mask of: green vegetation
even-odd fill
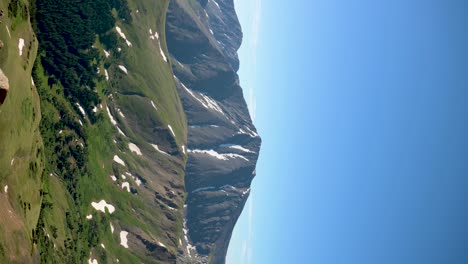
[[[159,32],[162,49],[168,54],[165,46],[164,23],[168,2],[112,0],[82,1],[37,0],[29,2],[22,0],[0,1],[0,8],[8,11],[8,19],[1,22],[0,38],[6,45],[0,52],[0,67],[8,76],[13,87],[4,105],[0,106],[0,197],[0,210],[14,212],[17,228],[6,218],[0,218],[0,263],[8,263],[13,257],[24,256],[18,263],[30,263],[39,258],[41,263],[85,263],[91,255],[102,263],[114,263],[117,257],[121,263],[154,263],[154,258],[143,253],[124,250],[119,244],[119,231],[133,229],[151,239],[163,242],[172,253],[176,252],[177,239],[168,239],[163,233],[181,234],[182,210],[174,216],[176,222],[168,224],[159,205],[154,205],[154,189],[138,188],[131,178],[132,192],[123,191],[120,185],[122,181],[113,182],[108,175],[121,175],[125,172],[152,178],[156,187],[160,181],[152,174],[175,177],[171,180],[183,187],[185,156],[180,154],[181,145],[186,145],[186,121],[175,86],[170,65],[161,58],[158,41],[149,41],[148,28]],[[174,151],[174,157],[168,157],[155,151],[151,145],[154,140],[167,141]],[[116,207],[115,214],[97,212],[90,204],[104,199]],[[166,131],[169,124],[173,127],[176,137],[159,138],[152,133],[156,127]],[[110,108],[120,127],[128,137],[122,137],[106,115],[106,105]],[[127,150],[130,142],[137,144],[149,156],[137,157]],[[135,46],[130,49],[114,30],[117,23]],[[111,160],[116,153],[127,163],[125,169]],[[25,41],[23,56],[18,55],[18,40],[21,36]],[[125,65],[131,74],[124,75],[116,65]],[[128,118],[121,118],[115,110],[120,108]],[[104,68],[112,78],[107,82],[103,76]],[[113,55],[108,58],[103,55],[103,47]],[[139,16],[129,10],[138,10],[146,14]],[[3,186],[9,184],[8,194],[3,194]],[[77,102],[84,108],[85,114],[80,113]],[[158,112],[152,107],[151,100],[158,106]],[[111,222],[116,230],[114,234],[110,230]],[[39,42],[35,39],[32,28],[36,31]],[[8,26],[11,31],[11,38],[6,30]],[[33,26],[28,22],[30,14]],[[95,72],[98,67],[102,73]]]

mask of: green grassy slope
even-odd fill
[[[32,231],[36,226],[39,214],[41,201],[40,190],[42,186],[41,180],[44,156],[41,137],[39,132],[40,112],[39,99],[35,87],[31,81],[31,72],[37,49],[37,42],[30,25],[28,17],[26,1],[12,2],[17,7],[16,12],[8,12],[9,1],[1,0],[0,9],[4,10],[4,14],[0,21],[0,39],[5,45],[0,51],[0,67],[9,79],[10,89],[8,96],[4,104],[0,106],[0,211],[4,214],[0,219],[0,263],[30,263],[37,258],[37,254],[32,254]],[[18,45],[20,38],[25,39],[21,57]]]
[[[42,263],[82,263],[95,258],[101,263],[115,263],[117,259],[122,263],[173,263],[182,227],[182,209],[184,198],[183,185],[184,169],[186,157],[181,146],[186,146],[187,130],[185,117],[175,86],[170,65],[161,55],[158,41],[150,39],[149,29],[158,31],[163,51],[167,54],[164,32],[164,22],[168,1],[128,1],[133,20],[129,24],[118,18],[116,22],[131,43],[131,48],[117,33],[115,27],[106,34],[116,34],[117,42],[108,50],[110,57],[105,56],[103,43],[97,38],[94,46],[100,55],[94,60],[101,76],[94,80],[100,103],[91,117],[88,112],[83,116],[74,104],[63,93],[63,87],[59,82],[51,85],[49,77],[38,60],[34,72],[34,77],[41,96],[41,108],[43,115],[41,130],[46,145],[45,152],[48,158],[44,182],[44,200],[35,240],[39,245]],[[90,204],[103,200],[115,207],[114,213],[96,211]],[[119,233],[124,230],[128,232],[129,249],[122,247]],[[139,155],[129,150],[129,143],[135,144],[143,154]],[[125,162],[125,167],[112,160],[116,154]],[[170,155],[157,151],[151,144],[156,144]],[[117,124],[113,125],[107,112],[107,107]],[[131,191],[127,192],[121,186],[128,182]],[[119,65],[125,66],[128,75],[120,69]],[[109,81],[105,77],[104,71],[108,71]],[[116,182],[111,179],[111,175],[116,176]],[[174,137],[168,126],[174,130]],[[119,128],[125,136],[119,133]]]

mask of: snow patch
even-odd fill
[[[23,52],[23,49],[25,45],[24,43],[24,39],[23,38],[19,38],[18,48],[19,50],[19,56],[22,56]]]
[[[141,156],[142,154],[142,153],[139,147],[136,145],[132,143],[129,143],[129,148],[131,151],[132,152],[136,153],[136,154]]]
[[[125,66],[121,65],[118,65],[119,69],[125,73],[126,74],[128,74],[128,71]]]
[[[218,104],[218,103],[208,96],[200,93],[201,99],[193,92],[189,89],[181,82],[180,82],[183,88],[195,99],[204,107],[207,109],[211,109],[218,112],[222,114],[224,114],[223,110],[221,108]]]
[[[125,118],[124,114],[122,113],[120,108],[118,108],[117,111],[119,115],[123,118]]]
[[[116,29],[119,35],[125,40],[127,45],[130,47],[132,46],[132,44],[126,37],[125,33],[123,33],[120,27],[116,26]]]
[[[153,107],[156,111],[158,110],[153,101],[151,101],[151,103]]]
[[[88,263],[89,264],[98,264],[98,261],[95,259],[89,258]]]
[[[111,233],[114,233],[114,225],[113,227],[112,223],[110,223]]]
[[[127,189],[127,192],[130,192],[130,186],[128,182],[123,182],[121,186],[122,189]]]
[[[86,115],[85,111],[79,103],[76,103],[76,104],[78,107],[83,116],[87,116]]]
[[[168,153],[163,151],[159,149],[158,145],[154,144],[151,144],[152,147],[159,152],[166,155],[170,155]]]
[[[122,165],[123,166],[125,166],[125,162],[117,155],[114,155],[113,160],[118,163]]]
[[[106,58],[108,58],[110,56],[110,52],[109,52],[105,50],[103,50]]]
[[[5,185],[4,188],[4,193],[7,193],[8,191],[8,185]]]
[[[161,247],[167,248],[162,242],[158,241],[157,240],[157,244]]]
[[[35,83],[32,77],[31,78],[31,83],[34,87],[35,85]]]
[[[109,79],[109,75],[107,69],[105,69],[105,77],[108,82]]]
[[[115,175],[110,175],[110,177],[114,182],[118,180],[117,179]]]
[[[128,233],[127,231],[121,231],[120,234],[120,241],[121,239],[120,245],[124,247],[124,248],[128,248],[128,241],[127,237]]]
[[[102,244],[100,244],[103,249],[105,249],[105,245],[101,243]]]
[[[238,158],[246,160],[244,161],[249,161],[248,159],[241,155],[232,153],[221,154],[213,150],[201,150],[197,149],[191,150],[189,148],[188,152],[191,153],[206,154],[214,157],[220,160],[228,160],[232,158]]]
[[[182,145],[182,151],[185,155],[186,154],[186,150],[185,145]]]
[[[236,149],[244,152],[251,153],[255,153],[255,152],[245,148],[239,145],[227,144],[223,144],[219,146],[224,147],[225,147],[233,149]]]
[[[10,38],[11,38],[10,30],[9,29],[7,25],[5,25],[6,27],[7,32]]]
[[[86,219],[91,220],[93,216],[90,214],[91,215],[87,215],[86,218]]]
[[[220,9],[220,7],[218,3],[216,1],[212,0],[211,1],[218,7],[216,8]]]
[[[168,125],[168,129],[169,129],[174,138],[176,137],[174,132],[171,126],[172,125]]]
[[[160,51],[161,56],[162,56],[164,61],[167,62],[167,58],[162,49],[161,45],[159,45]]]
[[[159,40],[159,36],[158,32],[155,32],[153,35],[152,29],[149,29],[150,39],[155,40],[155,39]]]
[[[109,106],[106,106],[107,112],[112,124],[118,129],[118,131],[121,135],[126,136],[122,131],[117,125],[117,124],[116,120],[115,120],[110,112],[109,108],[107,107]]]
[[[104,200],[101,200],[99,203],[93,202],[90,204],[98,211],[100,211],[104,213],[106,212],[106,207],[110,214],[111,214],[115,211],[115,207],[113,205],[109,204]]]
[[[10,163],[11,166],[13,166],[15,159],[16,158],[13,158]]]
[[[117,126],[117,123],[113,117],[108,107],[106,105],[108,115],[110,119],[112,124],[116,126]]]

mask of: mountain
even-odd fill
[[[251,120],[239,83],[237,72],[239,65],[237,52],[242,40],[242,34],[232,0],[187,1],[175,0],[170,3],[167,16],[166,25],[167,42],[173,61],[172,67],[188,122],[188,157],[185,181],[187,195],[183,245],[179,251],[179,263],[224,263],[232,231],[249,195],[251,182],[255,174],[255,167],[259,152],[261,141]]]
[[[237,52],[243,36],[231,1],[82,0],[44,0],[38,1],[0,0],[0,87],[2,99],[0,110],[0,205],[7,216],[0,219],[0,263],[223,263],[232,230],[247,198],[260,146],[260,140],[250,118],[237,75],[239,64]]]

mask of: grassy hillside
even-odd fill
[[[7,1],[1,0],[0,9],[5,11],[0,21],[0,40],[4,43],[4,47],[0,50],[0,67],[9,79],[10,89],[8,96],[4,104],[0,106],[0,211],[4,214],[0,219],[0,263],[31,263],[33,259],[37,258],[37,254],[31,254],[33,246],[31,242],[33,230],[36,226],[39,214],[41,201],[40,191],[42,187],[41,178],[44,165],[44,156],[42,143],[39,131],[40,113],[39,99],[35,87],[31,81],[31,72],[37,49],[37,42],[28,19],[28,10],[26,1]],[[24,47],[19,47],[20,39],[24,39]]]
[[[170,65],[161,53],[167,54],[164,32],[164,19],[168,1],[155,2],[149,1],[129,1],[127,9],[132,19],[119,14],[116,8],[107,10],[112,14],[115,25],[102,32],[96,32],[98,36],[86,49],[49,49],[48,45],[42,46],[33,75],[40,94],[43,117],[41,124],[41,132],[44,139],[47,162],[44,183],[44,201],[34,241],[39,245],[42,263],[82,263],[94,258],[101,263],[115,263],[117,259],[122,263],[173,263],[182,227],[183,185],[185,158],[183,148],[186,144],[186,121],[175,86]],[[90,66],[73,69],[69,75],[54,74],[56,68],[68,67],[57,65],[52,70],[47,59],[53,52],[59,52],[58,57],[83,57]],[[91,205],[102,200],[114,207],[116,212],[100,212]],[[37,12],[46,15],[55,14],[53,5],[39,7]],[[91,83],[72,78],[78,73],[90,76]],[[122,245],[121,231],[128,232],[128,249]],[[38,36],[45,41],[56,40],[55,35]],[[59,21],[67,23],[61,15],[58,19],[47,17],[47,21]],[[150,38],[149,29],[158,33],[158,38]],[[80,36],[68,42],[73,43],[82,41]],[[131,144],[138,149],[139,154],[130,149]],[[119,30],[125,34],[126,40],[119,34]],[[164,153],[157,150],[153,145],[157,145]],[[124,165],[114,160],[115,155]]]
[[[0,218],[0,263],[86,263],[94,259],[101,263],[173,263],[182,230],[183,204],[185,197],[183,180],[186,157],[187,126],[181,103],[176,90],[166,45],[164,28],[165,14],[169,2],[144,0],[136,1],[113,0],[85,1],[50,1],[0,0],[0,8],[6,12],[0,22],[0,39],[6,44],[0,51],[0,67],[10,80],[10,91],[5,104],[0,106],[0,207],[8,216]],[[92,205],[103,200],[114,208],[100,212]],[[25,41],[20,56],[19,38]],[[129,232],[124,243],[121,231]]]

